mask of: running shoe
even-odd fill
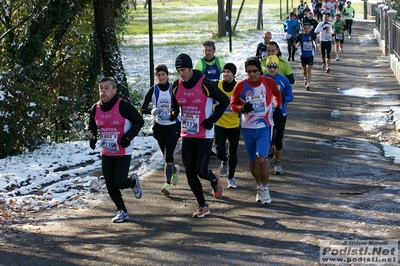
[[[211,213],[210,212],[208,204],[207,203],[203,206],[199,206],[193,214],[192,218],[202,218],[207,215]]]
[[[139,181],[139,178],[137,174],[135,173],[133,173],[131,177],[133,179],[135,179],[136,183],[134,187],[132,187],[132,189],[136,198],[138,199],[142,197],[143,191],[143,189]]]
[[[124,221],[124,220],[129,218],[128,213],[122,210],[118,210],[117,214],[112,220],[112,222],[116,223],[120,223]]]
[[[227,180],[228,182],[228,188],[237,188],[236,182],[234,178],[229,179]]]
[[[258,188],[257,191],[256,198],[256,202],[261,202],[261,192],[262,192],[260,188]]]
[[[305,87],[306,92],[307,91],[310,91],[310,85],[308,83]]]
[[[304,78],[304,85],[307,85],[307,80],[308,79]]]
[[[274,167],[274,174],[277,175],[282,175],[283,173],[282,167],[280,163],[276,163]]]
[[[173,185],[177,185],[179,180],[178,175],[179,175],[180,167],[179,165],[175,165],[174,169],[174,173],[172,175],[171,182]]]
[[[267,189],[263,189],[265,190],[261,190],[261,196],[260,194],[261,203],[263,204],[267,203],[268,204],[272,202],[269,192],[269,190]]]
[[[220,177],[218,173],[214,172],[214,174],[216,178],[217,179],[216,184],[212,184],[212,192],[215,198],[217,198],[217,199],[221,197],[223,192],[223,187],[220,181]]]
[[[338,55],[335,60],[335,61],[339,61],[340,60]]]
[[[351,35],[349,33],[348,39],[351,39]]]
[[[170,186],[169,184],[165,182],[162,189],[161,190],[162,194],[166,195],[164,196],[169,196],[170,192]]]
[[[326,68],[326,63],[324,62],[323,61],[322,68]]]
[[[219,172],[220,176],[224,177],[228,175],[228,173],[229,161],[225,162],[222,161],[220,165]]]
[[[330,73],[330,67],[327,67],[326,69],[326,73]]]

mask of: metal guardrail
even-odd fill
[[[385,55],[390,54],[394,54],[400,62],[400,21],[399,16],[395,16],[392,14],[388,15],[388,13],[395,11],[389,8],[381,2],[376,3],[372,3],[368,1],[366,10],[368,14],[364,14],[366,15],[375,17],[375,25],[376,29],[379,33],[379,40],[384,42],[383,50]]]
[[[400,44],[399,40],[400,36],[400,23],[399,19],[394,19],[392,22],[393,29],[392,34],[393,38],[392,39],[392,45],[393,49],[392,51],[396,56],[396,57],[400,59]]]

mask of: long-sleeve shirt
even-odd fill
[[[282,103],[282,96],[275,82],[272,78],[261,76],[257,82],[251,82],[249,78],[241,81],[236,84],[231,100],[230,106],[233,111],[237,112],[241,112],[242,105],[246,102],[250,102],[253,106],[254,110],[249,113],[242,113],[242,128],[247,128],[254,129],[273,126],[274,125],[272,116],[273,114],[273,109],[272,98],[274,101],[274,105],[280,107]]]

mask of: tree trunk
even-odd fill
[[[226,17],[224,9],[224,0],[218,0],[218,31],[217,36],[220,37],[226,36],[226,32],[225,25],[226,20],[225,17]]]
[[[115,6],[114,1],[104,0],[93,0],[95,25],[96,32],[104,76],[111,76],[116,80],[118,91],[121,97],[129,101],[130,99],[130,95],[127,82],[126,75],[123,65],[119,49],[115,28],[115,20],[114,16],[115,12]]]

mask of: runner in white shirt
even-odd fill
[[[321,55],[323,64],[323,68],[326,68],[326,72],[329,73],[330,71],[330,55],[332,47],[332,35],[334,32],[331,22],[329,22],[330,14],[325,12],[324,17],[324,21],[320,22],[317,26],[315,30],[315,33],[319,34],[320,43],[321,47]]]

